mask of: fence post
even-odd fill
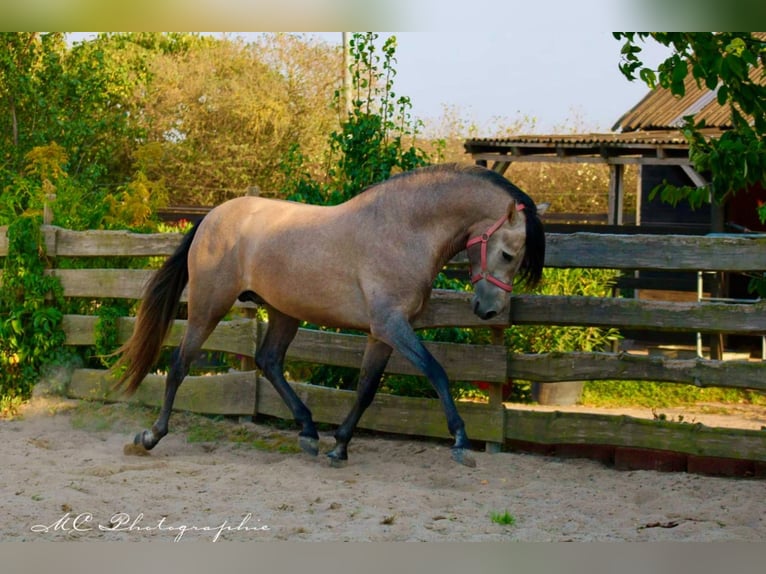
[[[52,227],[54,215],[52,205],[56,199],[56,193],[46,193],[43,209],[43,225],[48,227],[43,227],[42,231],[43,235],[43,241],[45,245],[46,259],[50,264],[51,269],[56,267],[58,233],[57,229]],[[53,301],[53,294],[49,292],[45,295],[45,300],[49,303]]]
[[[252,414],[247,416],[239,416],[239,423],[250,422],[254,422],[257,416],[258,412],[259,376],[255,363],[254,357],[260,341],[261,330],[260,325],[257,319],[257,312],[256,308],[246,307],[240,311],[251,323],[251,332],[253,344],[249,355],[243,356],[240,361],[240,371],[245,372],[252,372],[255,384],[253,401]]]
[[[255,355],[265,335],[265,330],[267,327],[267,323],[258,320],[256,316],[253,320],[253,337],[254,341],[253,350],[253,370],[255,379],[255,396],[253,408],[253,420],[256,420],[259,413],[259,396],[261,392],[261,383],[262,379],[261,374],[254,360]]]
[[[490,384],[488,390],[489,408],[502,410],[503,414],[503,430],[505,427],[505,409],[503,402],[504,382],[497,384]],[[505,346],[504,327],[491,327],[493,345]],[[489,453],[498,453],[502,451],[502,443],[492,442],[485,442],[485,451]],[[507,371],[507,359],[506,361],[506,373]],[[506,376],[506,383],[509,378]]]
[[[45,195],[43,211],[43,225],[52,225],[54,216],[52,206],[56,199],[56,193],[49,193]]]

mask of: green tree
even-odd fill
[[[370,185],[383,181],[396,172],[410,170],[427,164],[429,159],[426,153],[416,145],[416,138],[423,124],[411,115],[412,104],[408,97],[396,94],[394,88],[397,38],[391,35],[383,43],[378,54],[376,42],[379,38],[376,33],[355,33],[349,42],[352,101],[352,108],[339,130],[331,134],[331,151],[337,159],[330,172],[334,187],[328,198],[330,202],[337,203],[348,199]],[[336,92],[336,102],[340,108],[340,92]]]
[[[45,261],[44,243],[39,225],[30,217],[19,217],[8,228],[8,254],[3,261],[3,287],[0,291],[0,415],[11,409],[14,399],[27,399],[37,381],[41,367],[59,353],[64,342],[64,334],[61,328],[62,313],[58,309],[62,295],[61,286],[56,278],[44,275]]]
[[[132,94],[141,92],[147,78],[142,49],[115,49],[106,37],[68,47],[62,33],[0,33],[0,187],[3,197],[0,207],[0,223],[7,223],[23,213],[36,213],[40,196],[48,192],[57,193],[56,223],[70,227],[99,226],[104,214],[104,198],[118,185],[123,184],[131,178],[131,149],[142,136],[131,119],[139,114],[140,105],[133,105]],[[59,172],[55,179],[30,170],[29,166],[52,164],[58,165]],[[47,155],[51,161],[42,161]]]
[[[620,70],[631,81],[638,77],[653,89],[659,86],[668,89],[676,96],[683,96],[686,90],[684,82],[689,72],[699,85],[715,91],[718,103],[729,110],[732,126],[718,137],[708,137],[703,131],[705,124],[691,115],[685,117],[682,131],[690,146],[690,157],[697,171],[710,174],[713,200],[722,203],[728,196],[753,184],[766,182],[766,145],[763,138],[766,130],[766,37],[760,34],[723,32],[681,33],[652,32],[648,33],[623,32],[613,34],[622,43]],[[662,199],[675,203],[686,199],[694,207],[709,201],[710,189],[689,187],[676,188],[665,185],[658,189]],[[654,70],[641,61],[641,43],[650,39],[673,49],[673,53]],[[766,221],[766,208],[762,208],[761,219]]]
[[[338,123],[331,107],[340,59],[337,49],[313,40],[287,34],[265,35],[250,45],[236,39],[211,37],[177,38],[175,43],[153,53],[149,66],[152,78],[148,93],[143,98],[143,112],[137,120],[146,132],[145,144],[160,150],[152,162],[145,162],[147,178],[152,181],[162,180],[171,202],[177,204],[213,205],[242,194],[253,185],[268,193],[282,186],[283,174],[276,166],[292,145],[298,144],[315,165],[328,134]],[[142,35],[134,39],[147,46],[153,38]]]
[[[284,194],[291,199],[316,203],[337,204],[347,200],[371,185],[383,181],[398,172],[406,171],[429,164],[429,155],[416,144],[422,123],[411,115],[412,101],[406,96],[397,95],[394,90],[396,51],[396,36],[390,36],[379,47],[377,33],[355,33],[349,43],[351,82],[351,109],[347,111],[342,108],[345,98],[339,89],[335,93],[335,105],[342,120],[339,128],[330,134],[326,178],[322,181],[312,181],[305,167],[305,156],[299,147],[292,146],[282,160],[282,171],[293,176],[286,178]]]

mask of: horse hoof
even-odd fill
[[[151,450],[155,446],[157,442],[153,440],[153,432],[146,430],[135,435],[133,443],[136,447],[142,448],[147,451]]]
[[[311,437],[301,436],[299,438],[299,445],[302,450],[306,453],[313,456],[317,456],[319,452],[319,440]]]
[[[476,460],[470,455],[468,450],[463,448],[453,448],[451,455],[453,460],[465,466],[473,468],[476,467]]]
[[[333,451],[329,451],[327,455],[331,468],[345,468],[348,463],[348,458],[341,458]]]

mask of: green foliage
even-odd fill
[[[490,518],[492,522],[500,525],[509,526],[514,526],[516,522],[516,518],[507,511],[501,512],[494,511],[490,514]]]
[[[516,325],[506,330],[506,339],[510,349],[514,352],[523,353],[540,353],[558,351],[597,351],[604,350],[621,336],[616,328],[605,329],[596,327],[566,327],[535,325]],[[617,272],[612,270],[592,269],[565,269],[545,268],[543,274],[543,280],[538,291],[544,295],[567,295],[601,297],[609,297]]]
[[[697,122],[693,115],[685,116],[682,131],[690,146],[690,158],[699,173],[710,173],[711,189],[686,187],[674,188],[665,184],[656,190],[663,200],[673,203],[688,201],[695,207],[711,201],[723,202],[728,196],[757,183],[766,183],[766,156],[763,138],[766,130],[766,41],[750,33],[710,32],[684,33],[627,33],[614,33],[615,38],[623,41],[620,70],[631,81],[636,79],[636,75],[652,89],[660,86],[669,90],[674,96],[684,96],[686,89],[685,80],[689,72],[698,85],[715,91],[719,105],[728,107],[733,128],[715,139],[705,135],[705,122]],[[639,42],[650,38],[665,46],[672,47],[675,52],[658,66],[657,70],[650,69],[641,60]],[[753,72],[760,65],[762,70]]]
[[[598,407],[618,407],[631,406],[653,408],[687,406],[702,402],[707,403],[745,404],[766,405],[766,397],[757,391],[720,388],[698,388],[690,385],[672,384],[649,381],[586,381],[583,389],[581,404]]]
[[[282,195],[291,200],[325,204],[337,204],[349,199],[371,185],[385,180],[395,173],[409,170],[428,164],[428,155],[414,144],[421,125],[411,114],[411,102],[409,98],[394,93],[396,37],[391,35],[384,43],[379,54],[376,42],[378,35],[374,33],[355,33],[349,43],[352,104],[338,130],[330,133],[327,181],[313,181],[306,167],[306,159],[297,145],[291,147],[281,160],[281,170],[287,176]],[[340,108],[343,94],[338,90],[335,95],[335,105]]]
[[[64,342],[64,334],[61,327],[62,313],[57,307],[62,303],[62,287],[56,278],[44,275],[45,263],[44,243],[39,224],[32,218],[20,217],[8,227],[8,254],[5,258],[0,296],[0,395],[5,403],[14,398],[28,398],[38,378],[41,366],[55,358]]]
[[[131,148],[143,139],[143,130],[132,120],[140,115],[140,104],[133,95],[144,92],[148,76],[145,65],[145,52],[135,46],[117,50],[106,35],[94,41],[67,46],[62,33],[0,33],[0,210],[0,223],[8,223],[22,214],[39,215],[43,205],[55,193],[54,223],[73,229],[102,227],[111,191],[130,179],[132,171]]]
[[[122,301],[111,302],[105,301],[101,301],[97,311],[98,320],[95,327],[95,353],[96,357],[104,367],[109,368],[116,362],[117,358],[111,354],[118,348],[118,321],[120,317],[127,315],[127,304]]]
[[[407,171],[428,164],[427,155],[413,144],[422,124],[411,116],[411,100],[405,96],[397,96],[394,91],[396,36],[390,36],[384,43],[379,56],[375,42],[379,36],[374,33],[355,33],[349,42],[352,101],[352,107],[340,130],[330,134],[331,152],[340,157],[330,172],[335,185],[328,198],[328,203],[339,203],[348,199],[370,185],[383,181],[398,171]],[[340,101],[341,92],[336,92],[336,101]]]
[[[515,325],[505,330],[506,345],[512,353],[532,353],[584,351],[606,351],[612,343],[620,338],[618,329],[580,326]],[[538,290],[542,295],[567,295],[601,297],[611,297],[612,286],[617,276],[617,272],[613,270],[591,269],[567,269],[545,268],[541,285]],[[531,393],[531,384],[526,381],[514,381],[509,399],[516,402],[530,402],[532,398]]]
[[[273,194],[283,186],[284,175],[277,169],[279,160],[297,143],[306,157],[307,172],[319,173],[320,158],[329,132],[337,126],[337,117],[331,108],[333,87],[337,84],[340,56],[337,49],[289,34],[269,34],[248,45],[236,39],[192,36],[174,41],[171,49],[156,50],[154,42],[167,43],[167,35],[144,34],[139,37],[131,35],[121,41],[136,42],[150,51],[147,65],[151,75],[148,93],[140,100],[143,112],[134,119],[147,135],[142,142],[159,152],[144,170],[150,180],[163,182],[174,205],[214,205],[244,193],[250,187],[257,186],[266,194]]]

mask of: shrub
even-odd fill
[[[3,404],[12,404],[14,399],[24,399],[29,397],[39,375],[41,366],[50,361],[59,353],[65,337],[61,326],[62,314],[59,308],[62,302],[62,287],[56,278],[44,275],[45,263],[45,248],[40,226],[34,218],[20,217],[8,226],[8,254],[5,258],[0,295],[0,396]]]

